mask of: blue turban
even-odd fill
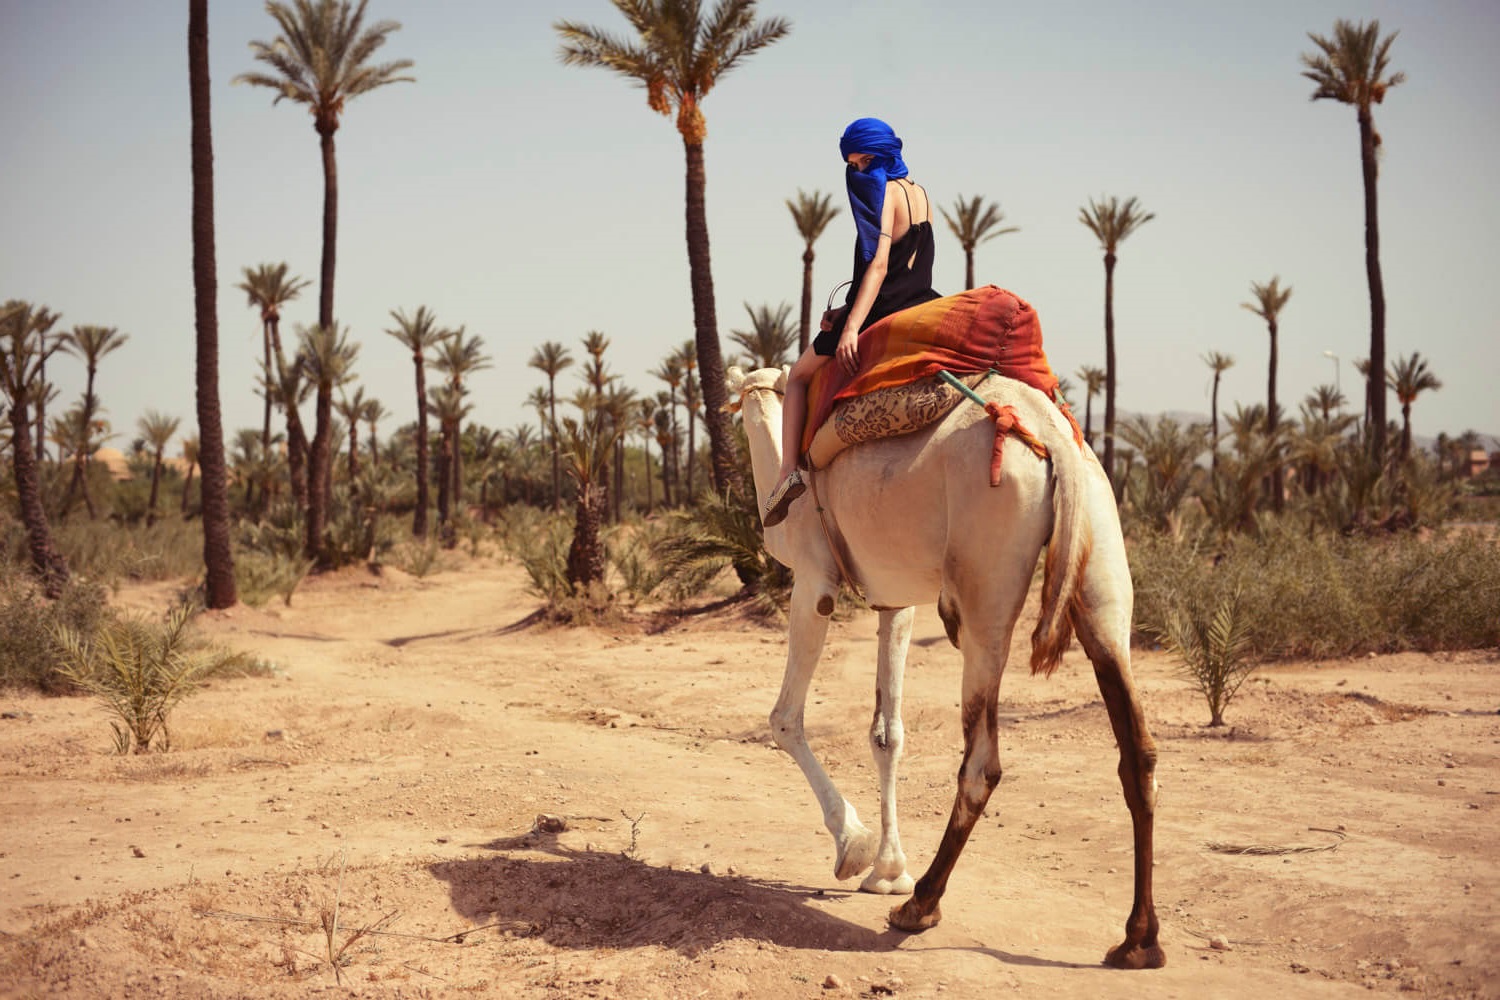
[[[850,164],[846,170],[846,184],[857,229],[857,245],[861,259],[866,262],[874,258],[879,239],[884,197],[888,180],[907,177],[908,169],[901,156],[902,142],[887,123],[875,118],[860,118],[849,125],[840,140],[841,156],[846,160],[852,153],[865,153],[873,156],[870,166],[863,173]]]

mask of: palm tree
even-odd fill
[[[1136,509],[1159,529],[1175,535],[1179,526],[1179,509],[1190,485],[1197,458],[1207,446],[1207,428],[1196,422],[1183,427],[1173,418],[1163,415],[1154,419],[1138,415],[1123,422],[1120,428],[1120,437],[1137,449],[1142,460],[1144,475],[1140,479],[1139,494],[1132,488]]]
[[[413,535],[418,538],[425,538],[427,534],[430,493],[428,473],[429,467],[427,411],[427,392],[425,378],[426,352],[448,337],[449,332],[438,327],[434,316],[425,306],[419,306],[410,318],[401,310],[393,310],[390,314],[396,321],[398,327],[384,331],[396,339],[411,352],[414,365],[418,416],[416,443],[416,468],[417,490],[413,523]]]
[[[1213,383],[1211,395],[1211,471],[1217,472],[1219,453],[1219,410],[1218,403],[1222,374],[1236,363],[1232,356],[1215,351],[1202,356],[1202,360],[1213,371]]]
[[[1084,435],[1087,442],[1092,447],[1093,443],[1092,424],[1092,399],[1106,386],[1106,372],[1098,367],[1084,365],[1077,372],[1077,377],[1084,383],[1086,396],[1086,405]]]
[[[785,201],[799,233],[804,242],[802,295],[798,340],[798,354],[805,352],[810,342],[811,311],[813,283],[814,244],[841,210],[832,205],[832,195],[815,190],[810,196],[798,188],[796,201]]]
[[[1274,438],[1280,418],[1280,409],[1277,399],[1278,337],[1279,315],[1292,294],[1292,286],[1279,287],[1279,277],[1274,276],[1268,283],[1251,282],[1251,290],[1255,301],[1242,303],[1242,307],[1260,317],[1266,322],[1269,336],[1269,351],[1267,405],[1267,436]],[[1273,508],[1279,514],[1284,508],[1284,487],[1282,469],[1278,464],[1271,477]]]
[[[45,321],[48,311],[25,302],[10,300],[0,307],[0,393],[6,398],[11,431],[11,450],[12,472],[22,521],[26,528],[33,571],[41,579],[45,595],[52,600],[61,596],[69,578],[67,563],[54,544],[42,499],[36,456],[32,444],[29,408],[39,380],[42,356],[48,349],[37,332],[38,317]]]
[[[980,195],[967,200],[960,194],[955,203],[953,215],[940,206],[940,210],[952,231],[964,250],[966,262],[965,289],[975,288],[974,251],[979,244],[1002,235],[1019,231],[1019,227],[1000,227],[1006,217],[997,203],[986,204]]]
[[[553,489],[552,508],[555,513],[560,509],[561,476],[556,411],[556,377],[562,371],[575,363],[565,346],[558,342],[546,341],[535,350],[528,361],[528,366],[537,369],[548,377],[547,395],[549,412],[545,422],[552,462],[552,483]]]
[[[753,308],[748,302],[743,304],[750,318],[752,329],[748,331],[731,330],[731,339],[748,354],[748,365],[755,368],[775,368],[787,363],[796,333],[789,323],[790,306],[783,302],[774,311],[767,303]]]
[[[250,46],[255,59],[270,66],[272,73],[251,72],[237,75],[232,82],[270,88],[278,93],[272,104],[288,99],[307,106],[320,139],[324,186],[318,327],[333,330],[338,187],[334,135],[347,102],[376,88],[398,82],[414,82],[414,77],[399,75],[414,64],[410,59],[372,65],[369,60],[401,24],[386,19],[365,27],[364,18],[368,0],[359,0],[357,7],[346,0],[269,0],[265,7],[282,32],[273,42],[251,41]]]
[[[491,357],[482,353],[483,339],[477,336],[468,338],[464,327],[459,327],[439,344],[433,362],[434,368],[448,376],[449,383],[462,397],[468,393],[463,381],[470,372],[491,368]],[[463,476],[461,446],[461,419],[472,407],[466,407],[460,417],[460,423],[453,427],[454,441],[449,469],[451,495],[455,506],[462,510],[464,502],[462,494]]]
[[[1154,213],[1142,212],[1134,195],[1122,203],[1113,195],[1097,203],[1091,198],[1088,206],[1080,211],[1080,221],[1095,235],[1104,251],[1105,283],[1106,382],[1105,389],[1105,417],[1104,426],[1105,444],[1103,465],[1118,500],[1123,488],[1123,477],[1117,481],[1114,472],[1115,403],[1117,375],[1115,348],[1113,302],[1113,278],[1119,244],[1143,224],[1154,218]]]
[[[57,397],[56,391],[46,378],[46,362],[57,348],[56,342],[49,348],[46,335],[62,316],[43,307],[38,307],[32,314],[31,329],[37,340],[37,373],[32,395],[36,410],[34,423],[35,453],[38,462],[46,461],[46,404]]]
[[[560,56],[565,65],[602,67],[644,86],[651,110],[674,117],[684,145],[686,165],[686,233],[701,387],[707,409],[715,488],[721,493],[730,487],[742,488],[727,413],[722,409],[727,399],[715,308],[705,194],[704,144],[707,130],[701,104],[718,80],[751,56],[789,33],[791,24],[782,18],[755,20],[756,0],[718,0],[708,12],[698,0],[611,0],[640,38],[635,42],[621,40],[600,29],[570,21],[557,21],[554,26],[565,42]]]
[[[1378,153],[1382,141],[1373,124],[1372,105],[1382,103],[1387,91],[1405,81],[1404,72],[1389,73],[1391,47],[1397,33],[1380,38],[1379,20],[1357,23],[1338,18],[1331,39],[1308,33],[1319,52],[1302,54],[1303,75],[1316,84],[1311,100],[1328,99],[1355,106],[1359,130],[1364,200],[1366,270],[1371,312],[1370,375],[1366,380],[1366,396],[1371,432],[1370,447],[1377,464],[1383,461],[1386,441],[1385,358],[1385,303],[1379,255],[1379,236],[1377,195]]]
[[[631,417],[636,399],[635,390],[613,382],[605,394],[601,404],[602,411],[610,428],[610,435],[613,440],[613,482],[612,515],[615,523],[621,521],[625,480],[624,475],[625,441],[632,426]]]
[[[309,450],[308,477],[308,500],[305,522],[304,552],[307,558],[315,560],[320,568],[327,568],[328,560],[325,533],[331,489],[331,470],[333,389],[348,380],[359,345],[348,343],[348,329],[318,326],[300,330],[299,364],[305,372],[307,379],[315,388],[315,425],[317,429]]]
[[[166,445],[176,433],[181,423],[180,418],[167,416],[149,408],[138,422],[138,430],[151,449],[152,475],[148,505],[147,526],[153,526],[156,520],[159,486]]]
[[[366,424],[368,432],[368,442],[371,466],[378,469],[380,462],[378,446],[377,425],[389,413],[378,399],[372,398],[365,401],[359,419]]]
[[[336,411],[346,424],[349,434],[349,447],[347,463],[348,478],[351,485],[359,476],[359,442],[358,437],[361,423],[367,401],[365,397],[363,386],[357,386],[354,395],[342,394],[334,404]]]
[[[186,517],[189,511],[189,498],[195,469],[199,468],[199,462],[201,453],[200,440],[199,436],[191,436],[184,439],[182,444],[183,458],[187,468],[182,489],[180,508],[180,513]]]
[[[1320,413],[1323,420],[1329,420],[1333,411],[1341,409],[1345,401],[1343,396],[1334,385],[1320,384],[1305,399],[1303,405],[1309,409]]]
[[[74,469],[62,506],[64,517],[71,507],[75,493],[81,490],[91,520],[97,519],[97,512],[87,483],[86,464],[92,452],[88,438],[96,428],[99,409],[95,388],[97,371],[100,360],[121,347],[130,338],[113,327],[81,325],[64,334],[58,343],[61,349],[82,359],[86,367],[86,385],[80,418],[82,428],[87,432],[83,450],[74,452]]]
[[[462,498],[453,490],[459,445],[459,429],[462,419],[471,412],[472,406],[464,401],[464,389],[450,382],[430,389],[428,409],[439,423],[439,445],[437,461],[438,487],[437,509],[439,533],[445,547],[451,548],[456,545],[456,533],[454,529],[454,507],[462,505]]]
[[[1428,368],[1427,359],[1422,359],[1419,352],[1414,352],[1410,357],[1398,356],[1386,374],[1387,385],[1394,391],[1401,408],[1403,418],[1400,458],[1403,463],[1409,458],[1411,447],[1411,426],[1410,415],[1413,402],[1422,391],[1442,389],[1442,383]]]
[[[665,358],[651,374],[656,378],[667,383],[668,387],[665,409],[668,414],[672,447],[670,456],[664,456],[664,485],[667,495],[665,502],[670,506],[673,502],[671,486],[678,482],[680,467],[677,445],[680,438],[677,410],[677,392],[683,380],[684,374],[680,358],[674,353]]]
[[[650,446],[655,437],[655,417],[658,405],[654,397],[645,396],[636,400],[637,412],[637,429],[645,440],[642,452],[645,470],[646,504],[645,511],[648,516],[652,512],[654,505],[651,465]]]
[[[287,263],[281,262],[242,268],[243,279],[237,286],[247,294],[248,304],[260,312],[263,334],[264,365],[267,373],[276,376],[265,386],[265,404],[261,447],[268,449],[271,436],[270,425],[274,386],[286,380],[286,363],[279,335],[279,323],[282,307],[295,298],[310,282],[302,278],[289,276]],[[293,405],[287,405],[288,443],[288,460],[291,471],[293,493],[300,505],[306,502],[305,466],[307,439],[298,413]],[[286,406],[286,396],[281,400]]]

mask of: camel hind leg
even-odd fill
[[[1076,635],[1091,661],[1120,752],[1119,775],[1132,820],[1134,847],[1134,898],[1124,941],[1106,954],[1105,964],[1126,969],[1161,968],[1166,957],[1158,942],[1158,922],[1153,902],[1154,818],[1156,799],[1156,747],[1148,729],[1130,670],[1129,642],[1133,599],[1131,580],[1116,512],[1106,493],[1108,486],[1100,475],[1093,500],[1093,542],[1079,593],[1072,606],[1071,615]]]
[[[871,750],[879,772],[881,820],[880,841],[872,870],[861,884],[861,890],[881,894],[903,895],[912,892],[913,879],[907,872],[907,860],[900,844],[897,822],[897,771],[904,745],[904,730],[901,713],[905,662],[915,611],[909,608],[879,611],[876,704],[869,735]]]

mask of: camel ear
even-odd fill
[[[780,373],[774,385],[774,390],[780,393],[784,393],[789,377],[790,365],[781,365]]]
[[[738,394],[742,387],[746,377],[745,372],[737,366],[731,366],[726,370],[725,377],[726,390],[732,394]]]

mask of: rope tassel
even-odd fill
[[[1003,456],[1003,446],[1006,436],[1015,436],[1042,460],[1048,458],[1048,451],[1045,445],[1023,425],[1014,406],[985,400],[945,369],[938,373],[941,379],[967,396],[970,400],[983,407],[994,423],[996,428],[990,468],[990,486],[1000,486]]]

